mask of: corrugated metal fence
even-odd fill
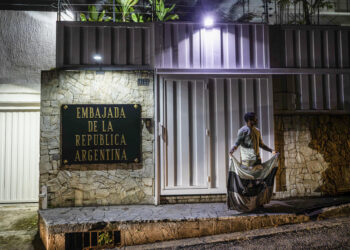
[[[269,33],[268,26],[260,24],[219,24],[211,28],[204,28],[202,24],[184,23],[164,23],[160,24],[155,24],[155,68],[184,68],[188,69],[209,68],[216,69],[220,68],[231,69],[241,68],[248,69],[264,69],[269,68]]]
[[[327,111],[350,112],[350,76],[343,74],[335,75],[337,74],[302,74],[304,75],[274,76],[273,75],[275,110],[287,110],[291,111],[295,110],[306,111]]]
[[[276,68],[349,68],[350,64],[350,52],[349,48],[350,38],[350,28],[335,26],[270,26],[270,40],[271,62],[271,67]]]
[[[76,66],[107,66],[111,67],[124,66],[132,66],[136,67],[147,66],[158,68],[184,68],[189,69],[194,68],[259,69],[269,69],[269,35],[268,26],[261,24],[219,24],[211,28],[204,28],[202,24],[186,23],[151,23],[147,24],[103,23],[81,22],[57,22],[57,68],[64,67],[68,68]],[[96,53],[102,56],[102,62],[96,62],[93,57]]]
[[[39,193],[39,133],[40,111],[0,111],[0,203],[25,202],[37,202]]]
[[[184,194],[226,193],[226,175],[228,168],[228,153],[236,138],[238,129],[244,124],[243,117],[244,113],[250,111],[257,112],[259,119],[259,126],[266,144],[274,147],[272,91],[272,84],[269,78],[202,78],[191,77],[184,79],[161,77],[157,86],[158,90],[159,110],[159,122],[161,126],[162,138],[160,147],[161,177],[161,195]],[[265,151],[261,156],[266,160],[269,155]]]
[[[152,36],[152,24],[136,24],[118,23],[118,26],[112,23],[72,22],[57,22],[57,42],[56,63],[57,67],[88,66],[126,66],[130,65],[143,66],[149,66],[153,64],[152,59],[153,58],[152,45],[153,41]],[[92,58],[96,54],[101,55],[102,59],[99,63]]]

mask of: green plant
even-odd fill
[[[106,16],[105,11],[104,9],[101,13],[97,10],[97,7],[93,5],[89,5],[88,8],[88,19],[84,13],[81,13],[80,16],[81,21],[91,21],[100,22],[104,21],[107,22],[111,20],[113,18],[109,16]]]
[[[103,246],[111,244],[113,241],[112,236],[110,232],[101,232],[103,233],[99,233],[98,238],[98,244],[99,246]]]
[[[163,21],[174,20],[179,19],[179,16],[176,14],[168,14],[174,9],[175,5],[174,3],[170,8],[166,8],[165,5],[164,0],[155,0],[155,5],[156,17],[157,17],[159,21]],[[149,0],[150,4],[153,5],[153,0]]]
[[[121,15],[120,21],[124,22],[128,22],[130,19],[130,15],[132,19],[132,15],[135,10],[134,7],[138,2],[138,0],[117,0],[117,2],[119,6],[115,8],[115,11]]]
[[[135,13],[133,13],[132,12],[131,17],[134,22],[142,23],[144,22],[144,18],[143,15]]]

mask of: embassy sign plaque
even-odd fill
[[[61,141],[62,165],[89,164],[131,163],[138,163],[141,159],[141,106],[137,104],[127,105],[61,105]]]

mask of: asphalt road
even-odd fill
[[[185,247],[179,246],[175,247],[175,249],[211,249],[215,250],[232,249],[284,249],[282,250],[291,249],[316,249],[320,250],[327,249],[350,249],[350,217],[342,217],[344,218],[331,219],[306,223],[301,226],[299,225],[292,225],[284,226],[288,230],[275,233],[270,229],[257,230],[257,235],[249,236],[245,240],[244,233],[240,239],[236,239],[232,241],[215,243],[203,244]],[[264,235],[264,230],[269,230],[272,231]]]

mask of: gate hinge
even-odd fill
[[[161,136],[161,137],[166,144],[167,141],[167,132],[165,127],[159,123],[159,136]]]
[[[207,182],[211,182],[211,176],[208,176],[207,180],[209,181]]]
[[[209,136],[210,136],[210,130],[208,129],[206,129],[206,135]]]

